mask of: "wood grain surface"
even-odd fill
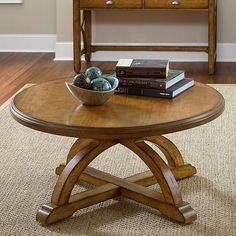
[[[141,0],[113,0],[109,1],[105,0],[80,0],[80,7],[83,8],[105,8],[110,9],[108,8],[128,9],[142,8],[143,1]]]
[[[208,0],[179,0],[175,1],[165,0],[144,0],[145,8],[153,8],[174,9],[207,9],[208,7]],[[172,3],[175,2],[175,4]]]
[[[58,79],[65,77],[73,76],[75,73],[73,69],[73,61],[54,61],[54,53],[0,53],[0,106],[14,94],[23,86],[28,83],[40,83],[51,80]],[[207,62],[171,62],[170,65],[171,69],[185,70],[186,76],[202,83],[219,84],[236,84],[236,67],[234,62],[217,62],[215,73],[214,75],[208,75],[208,66]],[[110,73],[115,71],[115,66],[117,62],[99,61],[94,61],[90,62],[82,62],[81,71],[85,71],[89,66],[97,66],[105,73]],[[20,67],[23,63],[25,63],[25,66]],[[28,63],[29,60],[33,63]]]
[[[11,104],[11,111],[14,118],[24,125],[34,129],[56,134],[68,136],[100,139],[129,138],[147,137],[169,133],[194,127],[208,122],[219,116],[224,111],[224,97],[214,89],[206,85],[199,83],[174,99],[167,99],[126,95],[115,95],[103,105],[99,106],[83,106],[71,96],[64,83],[65,79],[47,82],[27,89],[16,96]],[[69,77],[67,81],[72,81]]]
[[[208,53],[208,73],[211,75],[215,73],[216,49],[216,37],[217,21],[216,17],[217,13],[217,0],[171,0],[137,0],[133,1],[127,0],[88,0],[90,1],[82,0],[73,0],[73,22],[74,28],[73,32],[74,50],[74,68],[76,73],[79,73],[81,69],[81,55],[85,54],[86,61],[90,61],[91,56],[91,52],[108,50],[115,51],[177,51],[198,52],[200,51]],[[186,45],[180,46],[159,46],[147,45],[143,46],[131,45],[91,45],[91,11],[100,10],[98,9],[113,10],[111,9],[121,10],[125,9],[142,10],[155,10],[188,11],[208,11],[208,45],[200,47],[196,45],[190,46]],[[81,43],[80,36],[82,31],[83,34],[84,48],[81,48]],[[80,15],[82,11],[85,16],[82,21]],[[90,17],[88,14],[90,11]]]
[[[196,213],[188,202],[183,201],[178,185],[177,180],[192,176],[196,173],[195,167],[185,163],[177,147],[168,139],[159,135],[191,128],[208,122],[219,116],[224,111],[224,97],[214,89],[206,85],[199,83],[176,98],[170,99],[123,95],[114,95],[106,104],[99,106],[84,106],[72,97],[65,85],[65,80],[70,82],[73,78],[64,79],[51,81],[30,87],[15,96],[11,104],[11,114],[19,122],[28,127],[45,132],[62,135],[78,137],[80,138],[73,144],[67,156],[66,163],[57,167],[56,172],[59,176],[51,198],[51,202],[44,205],[38,210],[36,218],[41,224],[48,225],[67,218],[73,215],[75,211],[112,198],[118,196],[122,196],[159,210],[165,216],[180,223],[187,224],[197,219]],[[129,178],[130,181],[87,167],[96,157],[109,148],[119,143],[132,151],[149,167],[149,171]],[[79,178],[99,186],[94,189],[72,195],[72,191]],[[144,141],[149,141],[155,144],[164,155],[167,162],[150,146]],[[159,183],[161,191],[154,191],[142,186],[147,186],[156,182]]]
[[[72,146],[67,158],[67,164],[62,164],[55,170],[59,177],[57,183],[54,189],[50,203],[45,204],[38,210],[36,218],[41,224],[48,225],[70,217],[76,211],[82,208],[119,196],[123,196],[159,210],[165,216],[180,223],[186,224],[196,220],[196,213],[192,208],[189,203],[183,201],[176,181],[193,175],[197,172],[194,167],[188,164],[184,164],[182,157],[175,153],[176,148],[167,138],[157,137],[152,141],[156,144],[162,146],[162,151],[168,159],[172,159],[175,167],[170,168],[160,156],[147,144],[142,140],[102,140],[104,141],[78,139]],[[139,156],[147,165],[151,170],[144,172],[123,179],[88,166],[91,161],[98,155],[108,148],[116,144],[119,142],[124,145]],[[71,193],[74,186],[79,179],[98,186],[94,189],[78,193],[72,195]],[[159,183],[161,191],[152,190],[144,187],[155,183]],[[172,150],[164,150],[167,148]]]

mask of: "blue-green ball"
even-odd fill
[[[114,85],[114,81],[115,77],[113,76],[107,75],[109,76],[103,76],[101,77],[108,81],[111,85],[112,88]]]
[[[102,78],[97,78],[91,81],[91,88],[96,91],[108,91],[112,89],[112,86],[111,85],[106,79]]]
[[[85,88],[85,89],[89,89],[91,85],[91,81],[90,78],[89,78],[83,73],[79,74],[78,74],[74,77],[74,81],[73,79],[72,84],[78,87]]]
[[[88,78],[89,76],[90,80],[92,80],[98,78],[101,76],[102,76],[102,72],[99,68],[95,67],[91,67],[87,69],[85,73]]]

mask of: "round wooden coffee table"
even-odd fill
[[[167,99],[120,95],[115,94],[108,102],[101,106],[83,106],[74,99],[68,91],[62,79],[33,86],[16,95],[11,104],[11,113],[18,122],[30,128],[49,133],[79,138],[71,148],[67,157],[66,163],[57,167],[56,172],[59,176],[50,203],[44,205],[38,210],[37,220],[43,224],[47,225],[69,217],[77,210],[121,195],[157,209],[165,216],[182,223],[188,223],[196,220],[196,214],[189,203],[183,201],[176,181],[196,174],[196,169],[192,165],[184,163],[181,153],[173,143],[162,135],[187,129],[207,123],[218,117],[224,111],[224,99],[221,94],[209,86],[198,83],[192,88],[174,99]],[[138,155],[151,170],[123,179],[88,166],[99,154],[117,143],[124,145]],[[76,194],[71,195],[72,190],[78,179],[94,184],[97,188]],[[168,164],[157,154],[145,141],[149,141],[153,143],[163,152]],[[159,182],[161,192],[151,190],[145,187]]]

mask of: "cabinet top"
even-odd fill
[[[80,8],[83,9],[157,9],[178,10],[207,10],[210,6],[214,6],[216,2],[216,0],[80,0],[76,0],[80,2]]]

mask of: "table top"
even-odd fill
[[[45,132],[60,135],[73,137],[102,139],[137,138],[146,137],[170,133],[195,127],[206,123],[218,117],[224,111],[224,99],[222,95],[210,86],[195,82],[195,86],[173,99],[169,99],[118,94],[114,94],[111,99],[101,106],[84,106],[74,99],[67,89],[64,82],[66,81],[70,82],[73,78],[68,78],[48,82],[30,87],[21,92],[14,97],[10,106],[12,116],[19,122],[28,127]]]

